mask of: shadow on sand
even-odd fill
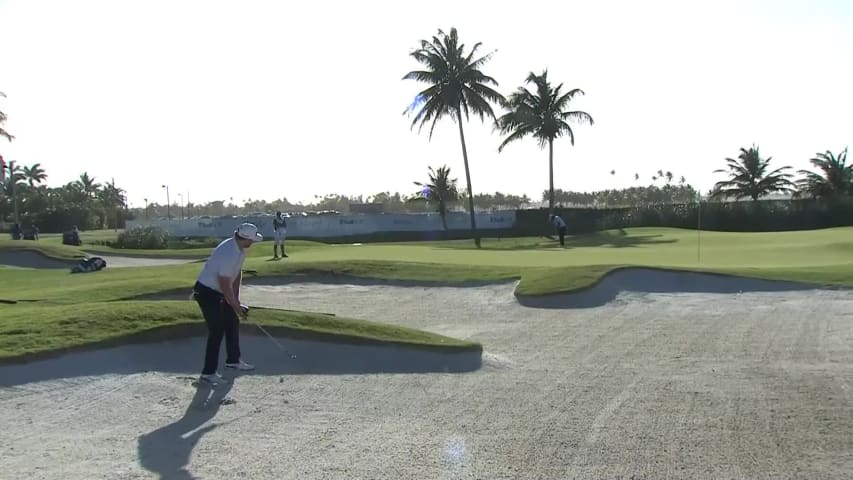
[[[268,337],[241,331],[241,348],[244,359],[256,365],[256,370],[244,375],[266,375],[408,373],[427,373],[432,372],[455,373],[478,370],[482,364],[481,351],[460,352],[440,351],[402,346],[352,344],[278,338],[286,353]],[[0,366],[0,388],[47,380],[109,374],[125,374],[153,371],[197,377],[202,367],[206,336],[194,336],[186,339],[124,345],[93,350],[74,351],[48,358]],[[217,427],[207,423],[215,417],[221,404],[239,377],[219,369],[230,380],[214,389],[199,385],[182,418],[138,438],[138,459],[142,467],[164,479],[188,480],[194,478],[187,470],[190,455],[202,436]],[[219,366],[225,358],[223,345]]]
[[[634,267],[612,270],[597,283],[587,288],[568,293],[537,296],[516,296],[519,303],[527,307],[549,309],[567,309],[600,307],[614,300],[621,292],[660,293],[706,293],[733,294],[749,292],[805,291],[823,289],[838,289],[843,287],[826,287],[821,285],[758,279],[721,274]]]
[[[67,260],[61,260],[49,257],[38,252],[31,250],[20,249],[18,250],[9,250],[0,252],[0,265],[13,266],[13,267],[37,269],[69,269],[78,262],[77,261]]]
[[[215,424],[206,424],[215,417],[220,407],[233,385],[233,380],[215,388],[199,387],[182,417],[176,421],[151,432],[138,436],[138,459],[141,466],[152,473],[158,474],[160,479],[190,480],[194,478],[186,468],[192,451],[203,435],[216,428]]]
[[[432,372],[455,373],[473,371],[482,367],[482,352],[423,348],[411,346],[330,342],[305,339],[277,338],[278,343],[288,351],[283,351],[276,343],[248,325],[241,329],[241,348],[244,359],[257,367],[253,374],[268,375],[404,373],[427,373]],[[134,343],[108,347],[83,349],[36,359],[4,362],[0,367],[0,388],[47,380],[109,374],[126,374],[153,371],[175,374],[198,375],[202,366],[206,337],[199,335],[186,338],[152,342]],[[224,341],[220,360],[224,359]],[[176,330],[164,329],[161,334]]]

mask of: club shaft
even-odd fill
[[[253,324],[259,329],[277,345],[280,350],[289,355],[291,354],[286,348],[265,329],[260,325],[256,323]]]

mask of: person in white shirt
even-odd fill
[[[277,211],[273,220],[274,234],[274,257],[275,259],[279,258],[278,252],[279,244],[281,248],[281,257],[285,258],[289,256],[285,253],[285,246],[287,222],[281,211]]]
[[[559,216],[552,213],[549,216],[549,220],[552,225],[556,228],[559,236],[560,245],[564,248],[565,244],[564,238],[567,232],[567,225],[563,219]]]
[[[220,346],[224,335],[226,343],[226,356],[225,367],[240,370],[253,370],[254,366],[242,361],[239,345],[239,318],[245,318],[247,309],[240,303],[239,296],[242,279],[242,269],[247,249],[254,243],[263,239],[256,226],[250,223],[243,223],[238,226],[233,236],[221,242],[211,253],[199,275],[193,289],[193,296],[200,308],[208,328],[208,334],[205,358],[200,380],[215,386],[224,379],[217,373]]]

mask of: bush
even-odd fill
[[[121,232],[118,236],[118,240],[112,245],[116,248],[129,249],[164,249],[168,247],[169,241],[168,233],[163,228],[152,226],[137,227]]]
[[[805,199],[728,202],[703,202],[701,206],[701,228],[705,230],[748,232],[759,231],[783,231],[817,229],[853,225],[853,196],[827,199]],[[695,229],[699,223],[699,211],[697,202],[677,204],[656,204],[625,208],[557,208],[556,212],[567,222],[569,234],[581,234],[601,230],[635,227],[671,227]],[[519,235],[533,235],[554,234],[554,229],[547,221],[548,209],[517,210],[514,234]]]
[[[167,249],[184,249],[207,248],[215,248],[218,244],[222,242],[222,239],[211,237],[188,237],[176,238],[172,237],[168,241]]]

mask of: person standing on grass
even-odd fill
[[[549,220],[552,225],[556,228],[559,236],[560,245],[564,248],[565,244],[564,238],[567,232],[567,225],[565,221],[559,216],[552,213],[549,216]]]
[[[279,258],[278,253],[278,247],[281,247],[281,258],[287,258],[288,256],[285,252],[286,228],[286,220],[281,211],[277,211],[273,220],[274,234],[274,257],[275,259]]]
[[[193,289],[193,297],[198,303],[208,328],[208,335],[204,363],[200,380],[214,386],[224,380],[217,372],[220,346],[224,335],[226,344],[226,356],[225,367],[244,371],[253,370],[254,366],[242,361],[239,343],[239,319],[246,316],[245,310],[238,299],[242,280],[242,269],[247,251],[253,243],[261,241],[263,237],[253,223],[241,223],[235,231],[233,236],[221,242],[211,253],[199,275]]]

